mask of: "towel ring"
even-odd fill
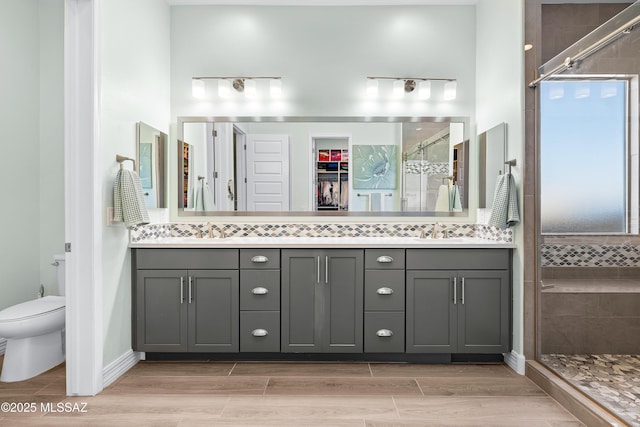
[[[134,159],[124,156],[117,154],[116,156],[116,160],[119,164],[120,162],[120,167],[122,170],[123,166],[123,162],[127,161],[131,161],[133,164],[133,169],[136,170],[136,162]]]

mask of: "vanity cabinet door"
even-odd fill
[[[188,304],[189,320],[189,352],[239,352],[239,275],[237,270],[189,270],[189,281],[186,298]]]
[[[321,281],[321,261],[322,251],[318,250],[281,250],[281,256],[282,266],[281,275],[281,352],[301,352],[318,353],[322,351],[322,344],[321,327],[323,304]]]
[[[407,271],[406,278],[407,295],[406,314],[406,353],[455,353],[457,349],[457,325],[458,321],[457,310],[457,296],[456,284],[457,272],[453,271],[421,270]]]
[[[282,319],[281,344],[282,352],[300,352],[317,353],[322,352],[345,353],[359,353],[363,351],[363,279],[364,255],[363,250],[312,250],[282,250],[282,303],[281,307]]]
[[[407,272],[407,299],[406,348],[408,353],[466,353],[491,354],[508,352],[510,348],[510,283],[508,270],[462,270],[458,271],[440,270],[416,270]]]
[[[510,289],[509,274],[507,270],[482,270],[478,271],[460,271],[458,281],[459,285],[458,318],[458,353],[504,353],[510,351]]]
[[[133,348],[137,351],[160,352],[182,352],[187,351],[187,337],[188,319],[187,302],[185,298],[187,272],[183,270],[137,270],[136,299],[134,318],[134,339]]]
[[[320,285],[324,294],[324,318],[322,323],[324,331],[324,352],[343,353],[361,353],[363,349],[363,335],[364,265],[364,254],[362,250],[326,250],[324,256],[324,282]]]

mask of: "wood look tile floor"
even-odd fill
[[[142,361],[97,396],[89,397],[66,397],[65,392],[65,367],[61,365],[31,380],[15,383],[0,383],[0,403],[9,403],[13,409],[19,409],[19,404],[28,404],[37,409],[32,413],[0,412],[0,426],[170,426],[179,427],[202,426],[353,426],[369,427],[458,426],[517,426],[570,427],[583,425],[554,400],[526,378],[516,374],[504,365],[429,365],[385,363],[209,362],[162,362]],[[57,412],[46,409],[59,407],[63,409]]]

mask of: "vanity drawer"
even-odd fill
[[[240,268],[245,269],[280,269],[280,253],[279,249],[240,249]]]
[[[454,270],[465,269],[509,269],[510,261],[510,251],[507,249],[407,249],[407,270],[441,269],[439,270],[450,269]]]
[[[240,352],[280,352],[280,311],[240,311]]]
[[[404,312],[365,312],[364,339],[364,353],[400,353],[404,352],[405,325],[405,319]]]
[[[280,270],[240,270],[240,310],[280,310]]]
[[[365,294],[364,301],[365,311],[403,311],[405,308],[405,274],[404,270],[365,270]]]
[[[177,249],[135,249],[135,265],[137,269],[237,269],[239,265],[238,249],[218,249],[181,248]]]
[[[405,269],[405,249],[365,249],[365,269]]]

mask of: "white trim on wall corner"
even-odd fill
[[[6,339],[2,338],[0,338],[0,354],[4,354],[6,349]]]
[[[144,353],[136,352],[129,350],[103,369],[103,385],[106,387],[114,382],[130,369],[138,363],[139,361],[144,359]]]
[[[521,375],[525,375],[525,368],[526,358],[522,355],[514,351],[509,352],[511,353],[503,353],[505,363],[512,369],[517,373]]]

